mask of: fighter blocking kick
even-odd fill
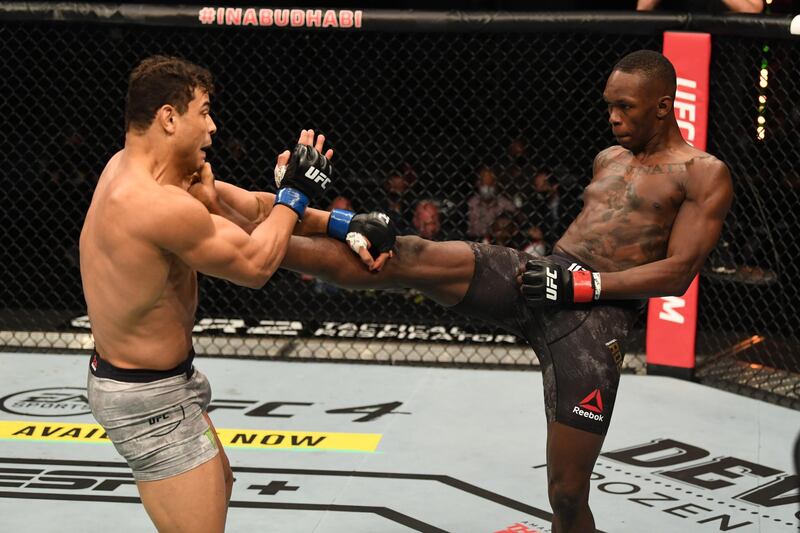
[[[397,237],[383,218],[372,214],[369,241],[373,254],[393,248],[395,258],[368,271],[343,243],[323,237],[292,236],[281,266],[344,287],[356,289],[413,288],[442,305],[469,316],[480,318],[525,339],[538,355],[542,369],[547,426],[548,493],[553,512],[553,532],[594,532],[595,524],[588,502],[591,473],[610,423],[617,395],[625,340],[647,297],[683,295],[717,241],[733,197],[730,173],[724,163],[684,142],[673,111],[677,77],[673,65],[660,53],[644,50],[624,56],[613,68],[603,93],[612,132],[618,144],[602,151],[594,158],[592,178],[583,195],[583,209],[555,245],[553,254],[542,259],[508,248],[460,241],[434,242],[416,237]],[[219,194],[233,207],[248,193],[218,183]],[[353,214],[334,212],[330,221],[345,220]],[[206,203],[212,212],[228,209]],[[278,167],[286,164],[285,156],[278,161]]]

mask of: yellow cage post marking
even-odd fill
[[[260,449],[284,449],[307,450],[373,452],[377,450],[382,434],[373,434],[271,430],[237,429],[217,428],[218,436],[224,447]],[[9,440],[65,442],[110,442],[104,430],[97,424],[32,421],[0,421],[0,439]]]

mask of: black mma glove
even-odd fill
[[[522,275],[522,293],[529,305],[533,307],[552,306],[566,306],[576,303],[586,303],[600,298],[601,282],[599,273],[585,270],[571,271],[552,261],[542,258],[527,261],[525,271]]]
[[[394,246],[396,238],[396,230],[388,215],[380,212],[373,212],[366,214],[356,214],[350,211],[338,209],[333,209],[330,216],[327,229],[328,236],[347,242],[356,254],[360,248],[366,247],[366,240],[371,244],[368,250],[372,257],[376,258],[382,253],[390,251]]]
[[[319,196],[325,192],[331,181],[332,169],[332,163],[312,146],[297,143],[286,167],[275,167],[275,182],[279,190],[276,196],[275,203],[285,205],[293,209],[301,220],[310,200]]]

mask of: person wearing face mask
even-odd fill
[[[476,193],[468,201],[468,226],[467,233],[468,237],[479,240],[490,235],[492,222],[501,214],[506,213],[516,214],[518,209],[510,198],[498,193],[496,174],[488,167],[484,166],[478,169],[478,178],[476,182]]]

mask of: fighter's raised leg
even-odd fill
[[[346,244],[329,238],[293,236],[281,267],[311,275],[329,283],[346,288],[361,289],[413,288],[418,290],[439,304],[449,306],[459,303],[467,292],[473,276],[475,265],[475,257],[469,243],[458,241],[436,242],[413,236],[398,237],[393,259],[387,262],[380,272],[367,271],[358,256],[354,254]]]

